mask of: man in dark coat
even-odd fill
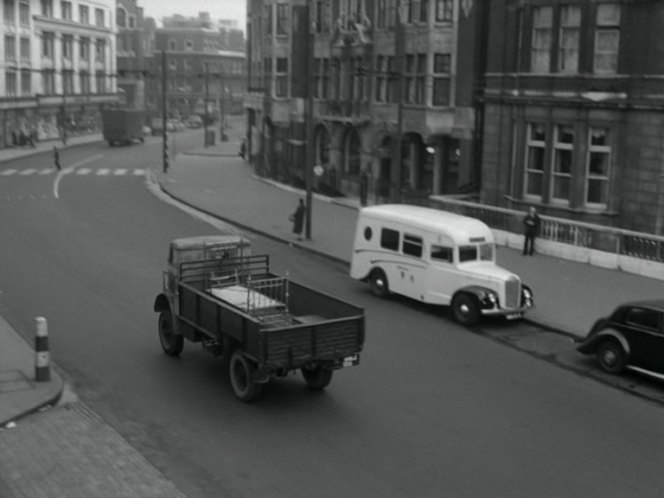
[[[303,199],[300,199],[296,211],[292,214],[290,218],[293,223],[293,231],[296,235],[298,240],[302,240],[302,232],[305,214],[305,207]]]
[[[534,251],[534,242],[539,230],[540,220],[535,208],[531,206],[528,213],[523,221],[525,229],[524,236],[525,234],[523,250],[523,255],[533,255]]]

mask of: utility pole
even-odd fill
[[[168,136],[167,135],[167,100],[166,96],[167,74],[167,66],[166,51],[162,49],[162,111],[163,141],[163,172],[167,174],[169,167]]]
[[[404,91],[403,78],[405,67],[405,36],[403,19],[405,2],[402,0],[397,0],[395,23],[395,86],[397,105],[397,114],[396,135],[393,146],[390,179],[391,186],[390,191],[390,198],[391,202],[401,202],[402,152],[403,107],[404,101]]]
[[[305,235],[307,240],[311,240],[312,216],[312,197],[313,180],[312,176],[315,159],[315,146],[314,141],[315,137],[314,122],[314,92],[315,72],[314,68],[315,64],[315,32],[313,28],[312,11],[311,2],[307,2],[306,13],[308,32],[308,57],[307,65],[308,69],[307,84],[307,95],[305,125],[306,129],[306,151],[304,169],[304,175],[306,190],[305,213]]]
[[[209,64],[206,62],[204,62],[204,118],[204,146],[208,148],[208,122],[209,118],[208,113],[209,86]]]

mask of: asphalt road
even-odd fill
[[[16,175],[0,178],[0,313],[18,330],[30,335],[35,315],[48,317],[52,357],[72,382],[78,395],[191,497],[403,497],[459,497],[662,496],[661,457],[664,452],[664,419],[660,406],[459,327],[441,313],[397,299],[381,301],[372,297],[365,286],[347,278],[346,269],[282,244],[251,236],[256,253],[269,252],[276,272],[289,271],[292,278],[366,307],[368,330],[361,366],[338,372],[325,393],[311,393],[298,375],[270,383],[258,403],[247,405],[235,400],[220,361],[187,344],[181,359],[167,358],[160,350],[152,304],[160,286],[169,239],[218,231],[156,198],[132,171],[160,164],[159,141],[147,144],[111,149],[101,144],[64,151],[65,165],[84,161],[91,173],[64,175],[54,196],[54,175]],[[50,165],[50,155],[13,163],[14,168],[41,168]],[[199,145],[199,134],[179,137],[181,147]]]

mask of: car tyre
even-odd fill
[[[461,293],[454,298],[452,304],[452,309],[455,320],[459,323],[466,326],[476,325],[479,321],[480,317],[480,309],[476,298],[466,293]]]
[[[231,385],[236,396],[241,400],[247,403],[257,400],[261,393],[263,385],[254,381],[253,376],[255,369],[254,365],[245,357],[242,349],[235,349],[231,356],[229,364],[229,370]]]
[[[376,297],[385,298],[389,293],[389,286],[387,278],[383,270],[379,269],[375,269],[371,272],[369,280],[372,292]]]
[[[312,390],[322,390],[330,384],[333,374],[333,370],[319,366],[311,369],[306,368],[302,368],[301,371],[308,388]]]
[[[165,353],[170,356],[178,356],[182,353],[184,345],[184,339],[182,335],[174,333],[172,315],[170,310],[163,310],[159,316],[159,337],[162,348]]]
[[[605,372],[613,374],[618,374],[623,371],[626,363],[626,353],[623,347],[615,340],[605,340],[598,346],[596,354],[599,365]]]

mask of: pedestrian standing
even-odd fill
[[[531,206],[528,213],[523,221],[525,229],[524,238],[523,255],[528,255],[532,256],[534,252],[534,245],[535,239],[539,231],[540,223],[540,219],[536,211],[535,207]]]
[[[240,146],[239,155],[244,161],[246,157],[247,145],[246,139],[243,138]]]
[[[305,207],[303,199],[300,199],[297,207],[295,211],[289,218],[293,223],[293,233],[296,234],[297,239],[301,241],[302,239],[302,232],[305,214]]]
[[[53,157],[55,166],[58,171],[61,171],[61,168],[59,151],[55,145],[53,148]]]
[[[361,206],[367,206],[368,181],[368,175],[366,171],[367,170],[363,170],[360,179],[360,200]]]

